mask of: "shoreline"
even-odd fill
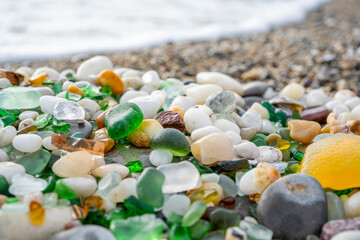
[[[187,42],[179,44],[170,43],[154,47],[132,51],[123,51],[101,54],[110,58],[116,67],[128,67],[146,71],[152,69],[158,72],[161,78],[173,77],[183,79],[193,79],[198,72],[205,71],[218,71],[229,75],[243,82],[258,80],[271,82],[277,88],[281,88],[290,81],[298,82],[310,88],[325,87],[325,91],[329,92],[343,88],[350,88],[359,94],[360,90],[358,86],[360,73],[360,14],[357,9],[360,9],[360,2],[355,0],[334,0],[307,14],[306,20],[297,24],[291,24],[277,27],[266,33],[244,35],[232,38],[225,38],[215,41],[207,41]],[[33,68],[48,66],[60,71],[70,68],[75,70],[82,61],[97,54],[79,54],[71,57],[37,61],[27,61],[16,63],[10,63],[0,64],[0,68],[14,70],[20,66],[29,66]]]

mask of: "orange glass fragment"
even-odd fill
[[[34,86],[42,85],[42,84],[48,77],[48,75],[46,74],[42,74],[33,79],[30,79],[30,83],[33,87]]]
[[[70,137],[65,135],[59,134],[53,134],[51,137],[51,144],[57,147],[57,148],[65,150],[70,152],[77,151],[86,151],[90,153],[95,155],[104,156],[106,146],[105,143],[97,141],[87,139]]]
[[[76,94],[82,96],[84,95],[83,91],[78,87],[74,85],[72,85],[68,87],[67,91],[69,91],[71,93]]]
[[[33,200],[30,204],[30,220],[34,225],[38,225],[38,226],[42,225],[45,219],[45,210],[38,202],[34,201]]]

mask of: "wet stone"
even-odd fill
[[[182,132],[185,130],[185,123],[183,119],[179,113],[172,111],[163,111],[158,115],[154,118],[165,128],[173,128],[178,130]]]
[[[332,239],[332,237],[339,233],[344,231],[355,230],[360,230],[360,218],[349,218],[351,219],[347,219],[330,221],[323,225],[321,235],[321,239],[324,240],[328,240]]]
[[[219,162],[215,165],[211,167],[212,169],[217,171],[220,172],[237,172],[242,171],[248,168],[249,167],[249,163],[247,159],[243,158],[243,159],[234,160],[230,161],[223,161]]]
[[[327,107],[323,106],[318,106],[314,107],[306,108],[301,112],[300,118],[303,120],[314,121],[320,123],[325,123],[327,117],[330,112]]]
[[[244,92],[243,97],[254,96],[259,96],[261,97],[270,86],[269,84],[264,82],[258,81],[253,81],[255,82],[246,83],[243,87]]]
[[[139,197],[140,200],[156,208],[160,207],[163,205],[164,201],[164,197],[162,192],[162,188],[165,181],[165,177],[164,174],[157,170],[152,168],[147,168],[141,175],[138,181],[137,186],[137,193]]]
[[[225,114],[231,114],[234,110],[236,105],[236,101],[234,93],[229,91],[224,91],[215,94],[207,98],[206,102],[206,106],[207,106],[216,114],[220,113]]]
[[[327,206],[326,197],[323,189],[319,182],[314,178],[306,174],[292,174],[283,177],[268,187],[261,196],[257,208],[257,214],[260,223],[274,231],[274,235],[278,238],[295,239],[301,239],[311,234],[319,234],[321,227],[327,220]]]
[[[175,156],[184,156],[188,154],[190,150],[189,142],[188,141],[183,133],[176,129],[171,128],[167,128],[165,129],[160,131],[155,134],[152,138],[150,142],[150,147],[155,150],[166,150],[170,152]]]
[[[70,128],[68,130],[72,135],[76,133],[81,133],[85,136],[82,138],[89,138],[91,135],[93,130],[93,126],[89,122],[85,120],[80,119],[78,120],[66,120],[63,122],[70,124]],[[74,135],[73,137],[75,137]]]

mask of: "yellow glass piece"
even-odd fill
[[[195,191],[191,193],[190,193],[189,197],[192,203],[198,200],[202,200],[207,204],[216,200],[218,196],[218,192],[214,189],[211,189],[207,190],[203,190]]]
[[[308,146],[305,152],[303,160],[300,166],[300,172],[308,174],[316,178],[321,184],[323,188],[329,188],[337,190],[344,190],[344,189],[360,187],[359,177],[360,169],[360,163],[359,159],[360,153],[360,136],[358,136],[351,134],[338,133],[318,141]]]
[[[286,140],[278,139],[280,140],[277,140],[276,148],[280,150],[285,150],[289,148],[290,146],[290,142]]]
[[[85,201],[84,205],[87,207],[93,207],[98,209],[101,210],[103,206],[103,199],[99,196],[92,196],[88,198]]]
[[[92,140],[93,139],[94,141],[103,142],[105,145],[105,153],[110,151],[113,147],[115,144],[115,140],[111,138],[108,134],[107,130],[104,126],[104,128],[99,129],[94,132]]]
[[[72,85],[68,87],[67,91],[69,91],[71,93],[76,94],[82,96],[84,95],[83,91],[78,87],[74,85]]]
[[[34,225],[38,225],[38,226],[42,225],[45,219],[45,210],[38,202],[34,201],[33,200],[30,204],[30,220]]]
[[[48,75],[46,74],[42,74],[37,77],[33,79],[31,79],[29,80],[31,85],[35,86],[39,85],[43,85],[42,84],[48,77]]]

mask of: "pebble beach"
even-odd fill
[[[334,0],[309,13],[304,22],[274,28],[269,32],[210,41],[174,43],[133,51],[76,55],[66,58],[35,61],[1,63],[0,70],[0,239],[59,240],[73,239],[126,240],[150,239],[261,240],[283,239],[332,240],[360,239],[360,12],[360,2],[355,0]]]

